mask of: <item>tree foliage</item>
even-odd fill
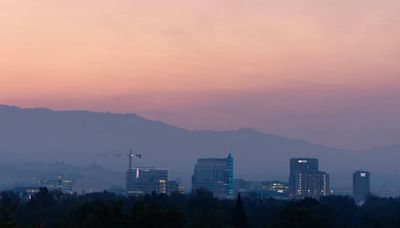
[[[106,192],[81,195],[66,195],[60,192],[50,192],[46,189],[41,189],[37,194],[27,200],[20,199],[17,195],[11,192],[1,192],[0,197],[0,227],[10,228],[23,227],[86,227],[90,228],[115,227],[119,228],[132,227],[160,228],[199,227],[234,227],[240,224],[234,216],[241,215],[241,221],[246,217],[248,227],[292,228],[333,227],[400,227],[400,198],[381,198],[371,195],[363,206],[356,206],[352,198],[345,196],[332,196],[323,198],[319,201],[308,199],[297,201],[290,201],[271,199],[262,200],[247,198],[241,199],[239,205],[233,200],[216,199],[210,192],[203,189],[198,190],[189,195],[174,193],[169,196],[162,194],[153,194],[136,197],[125,197]]]

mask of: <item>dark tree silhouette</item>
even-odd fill
[[[232,222],[232,226],[235,228],[245,228],[249,227],[248,222],[248,221],[244,207],[242,201],[241,195],[239,193],[237,200],[233,213]]]
[[[344,196],[332,196],[323,198],[318,201],[313,199],[293,200],[261,199],[243,198],[238,196],[236,203],[232,200],[214,198],[211,193],[203,189],[196,191],[190,195],[173,194],[169,196],[164,194],[156,194],[140,196],[122,196],[104,192],[82,195],[68,195],[58,192],[41,189],[39,193],[35,195],[30,199],[19,200],[18,195],[8,192],[0,193],[0,227],[12,228],[17,227],[42,227],[46,228],[71,227],[107,227],[128,228],[132,227],[161,228],[199,227],[216,228],[232,227],[237,228],[248,227],[287,228],[303,228],[324,227],[331,228],[338,227],[342,228],[359,227],[400,227],[400,197],[392,198],[383,198],[375,196],[370,196],[363,206],[356,206],[352,198]]]
[[[0,196],[1,197],[0,210],[0,227],[8,228],[12,228],[17,227],[17,225],[14,221],[14,214],[17,207],[19,203],[19,200],[13,193],[9,192],[2,192]]]

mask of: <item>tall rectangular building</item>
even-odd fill
[[[359,204],[363,204],[370,193],[370,173],[366,171],[356,171],[353,175],[353,197],[356,203]]]
[[[293,158],[291,159],[290,160],[290,170],[289,183],[289,187],[291,194],[295,194],[296,190],[295,185],[296,180],[295,179],[298,172],[310,172],[319,171],[318,163],[318,159],[312,158]]]
[[[213,158],[199,159],[195,165],[194,171],[194,175],[192,177],[192,190],[203,188],[213,193],[215,197],[222,198],[234,198],[234,191],[233,168],[233,158],[230,153],[227,158]]]
[[[289,183],[290,193],[293,198],[301,199],[307,197],[318,199],[323,196],[327,196],[330,192],[329,187],[329,175],[325,172],[319,171],[318,159],[312,158],[291,158],[290,161],[290,170]]]
[[[154,168],[133,168],[127,171],[126,178],[126,184],[127,192],[131,194],[150,194],[154,192],[159,194],[162,193],[167,193],[168,170],[164,169]]]

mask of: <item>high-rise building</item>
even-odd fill
[[[320,197],[329,195],[329,175],[325,172],[319,171],[318,163],[318,159],[312,158],[294,158],[290,160],[290,169],[289,186],[292,197],[297,198],[302,198],[309,197],[319,199]]]
[[[370,193],[370,173],[366,171],[356,171],[353,175],[353,197],[356,203],[359,204],[363,204]]]
[[[222,198],[234,198],[234,190],[233,167],[233,158],[230,153],[227,158],[213,158],[199,159],[195,165],[194,171],[194,175],[192,177],[192,190],[204,188],[213,193],[215,197]]]
[[[167,193],[168,170],[164,169],[154,168],[133,168],[127,171],[126,178],[126,182],[127,192],[131,194],[150,194],[154,192],[159,194],[162,193]]]
[[[318,163],[318,159],[312,158],[294,158],[290,159],[290,167],[289,186],[290,192],[295,195],[295,190],[296,190],[295,186],[295,182],[296,174],[299,172],[308,172],[317,171],[319,170]]]

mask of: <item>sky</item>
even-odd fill
[[[265,132],[343,148],[366,148],[400,143],[400,67],[400,2],[396,0],[294,0],[290,1],[272,0],[163,0],[0,0],[0,103],[29,107],[45,107],[61,110],[85,109],[94,111],[131,112],[189,129],[204,129],[225,130],[249,127]]]

